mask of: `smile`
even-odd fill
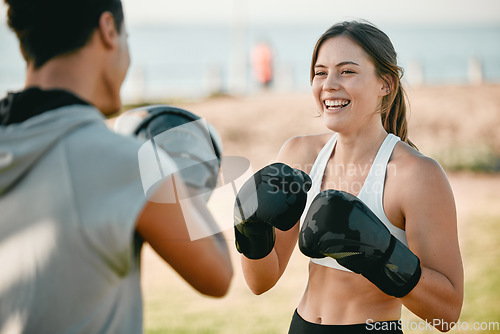
[[[324,103],[327,109],[330,110],[335,110],[343,108],[349,105],[350,104],[350,100],[342,99],[334,99],[332,100],[325,100]]]

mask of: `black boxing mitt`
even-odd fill
[[[115,132],[128,135],[134,135],[144,140],[154,141],[154,145],[164,150],[174,161],[188,189],[190,196],[202,195],[206,202],[216,185],[222,158],[222,143],[216,130],[208,123],[198,116],[186,110],[168,105],[155,105],[142,107],[125,112],[118,117],[114,126]]]

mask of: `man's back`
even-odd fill
[[[137,333],[142,331],[142,304],[140,288],[139,257],[142,242],[135,232],[135,221],[146,201],[140,181],[137,154],[141,143],[112,133],[106,127],[99,112],[91,106],[73,105],[45,112],[24,122],[3,127],[0,133],[0,150],[3,156],[0,168],[0,240],[0,256],[5,268],[0,273],[0,332],[13,329],[17,332],[104,332]]]
[[[222,298],[227,293],[233,272],[226,242],[214,227],[213,235],[197,240],[191,240],[186,224],[186,215],[202,227],[217,225],[204,202],[189,197],[183,181],[176,182],[173,190],[172,175],[159,185],[159,192],[189,199],[181,203],[158,203],[147,201],[142,188],[137,156],[141,142],[112,133],[106,127],[101,116],[115,114],[121,109],[120,89],[127,72],[130,60],[121,0],[5,0],[9,7],[7,14],[9,27],[18,35],[21,52],[26,61],[26,90],[63,91],[73,95],[72,102],[52,106],[40,112],[34,110],[44,103],[30,99],[32,108],[8,109],[15,97],[10,95],[0,103],[0,262],[0,333],[22,332],[29,333],[142,333],[142,307],[139,271],[140,236],[150,244],[155,251],[194,288],[203,294]],[[52,96],[45,99],[47,104],[58,104],[59,98]],[[65,105],[67,110],[55,110]]]

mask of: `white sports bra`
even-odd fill
[[[379,149],[360,192],[357,197],[365,203],[386,226],[393,235],[407,246],[407,242],[405,230],[398,228],[391,223],[384,212],[383,203],[383,195],[387,164],[395,146],[401,139],[394,135],[389,133],[384,140]],[[301,226],[312,201],[321,190],[324,173],[328,162],[337,141],[337,134],[335,133],[325,145],[319,153],[310,172],[310,176],[312,181],[312,186],[308,193],[307,201],[305,209],[300,221]],[[320,259],[311,259],[311,262],[332,268],[352,272],[340,265],[335,259],[328,257]]]

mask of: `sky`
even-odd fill
[[[179,21],[193,23],[230,22],[236,13],[245,13],[247,21],[255,23],[315,23],[326,20],[330,22],[347,17],[356,17],[392,23],[416,23],[420,22],[441,23],[482,22],[488,21],[500,23],[500,0],[494,0],[383,0],[237,0],[186,0],[173,2],[164,0],[123,0],[130,21],[169,22],[175,23]]]
[[[369,20],[377,24],[397,24],[406,23],[410,24],[427,23],[433,24],[488,23],[500,23],[500,0],[347,0],[192,0],[173,1],[163,0],[122,0],[128,24],[138,25],[145,24],[233,24],[235,20],[247,22],[251,24],[286,24],[331,23],[343,19],[361,18]],[[0,22],[5,22],[6,5],[1,0],[0,5]]]

